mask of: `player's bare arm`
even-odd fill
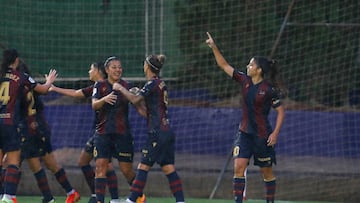
[[[114,83],[113,85],[113,89],[122,93],[132,104],[137,105],[143,100],[145,99],[140,95],[138,94],[134,94],[132,93],[120,84],[118,83]]]
[[[276,144],[277,143],[277,139],[282,125],[285,117],[285,110],[283,106],[281,105],[275,109],[277,113],[277,115],[275,127],[273,131],[269,136],[268,141],[267,139],[268,145],[268,146],[272,146]]]
[[[56,92],[60,94],[76,98],[85,98],[85,96],[81,90],[81,89],[76,90],[74,89],[70,89],[58,87],[53,84],[52,84],[50,88],[49,87],[49,91]]]
[[[207,38],[206,42],[208,45],[212,50],[216,60],[217,64],[225,73],[231,77],[233,76],[233,73],[234,69],[226,60],[223,56],[218,48],[215,43],[210,33],[208,32],[207,31],[208,40]]]

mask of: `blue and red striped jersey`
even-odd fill
[[[13,70],[9,68],[7,72],[4,77],[0,79],[0,124],[11,125],[18,125],[21,117],[21,101],[23,98],[23,87],[27,87],[32,90],[37,84],[30,76],[24,73],[19,71]]]
[[[147,82],[141,90],[140,93],[145,99],[147,110],[147,123],[149,131],[165,131],[169,130],[168,107],[168,96],[167,87],[164,81],[156,77],[151,80]]]
[[[92,85],[91,85],[87,87],[81,89],[82,92],[85,98],[91,97],[93,93],[94,84]]]
[[[242,119],[239,126],[239,130],[250,134],[254,134],[263,137],[267,137],[271,134],[272,130],[268,117],[271,107],[275,108],[281,105],[281,101],[280,99],[279,92],[274,89],[269,83],[264,80],[257,84],[253,84],[251,78],[244,73],[236,70],[234,70],[233,75],[233,79],[238,82],[241,86],[242,100]]]
[[[112,104],[105,103],[102,108],[96,111],[96,117],[97,115],[96,123],[97,121],[96,128],[96,132],[100,135],[113,133],[118,134],[125,134],[130,133],[130,127],[128,118],[129,110],[129,102],[119,91],[114,91],[114,94],[118,96],[115,104],[111,105]],[[104,81],[99,81],[95,83],[93,91],[93,95],[92,97],[96,99],[100,99],[105,96],[113,92],[112,84],[107,80],[102,80]],[[131,88],[129,83],[123,80],[119,80],[121,81],[117,82],[127,89]]]

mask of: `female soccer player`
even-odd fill
[[[82,171],[84,175],[86,181],[89,187],[91,192],[91,196],[88,203],[96,203],[95,184],[95,173],[93,167],[89,164],[93,158],[94,144],[94,137],[96,136],[91,136],[87,141],[85,146],[81,152],[79,159],[78,164]],[[52,85],[49,91],[53,91],[64,95],[76,98],[88,98],[92,96],[94,85],[89,86],[78,90],[62,88]],[[119,200],[118,191],[118,186],[117,177],[115,172],[111,163],[109,163],[108,170],[106,174],[108,187],[111,198],[110,203],[115,203]],[[89,75],[89,79],[95,83],[95,82],[104,80],[107,76],[104,67],[103,62],[94,62],[90,64]],[[96,117],[94,123],[94,129],[96,125]]]
[[[51,131],[44,114],[44,105],[39,94],[26,87],[23,90],[23,94],[25,98],[22,105],[22,113],[23,117],[19,126],[21,137],[21,161],[27,160],[30,168],[34,175],[43,196],[43,203],[55,203],[55,200],[51,192],[46,175],[46,173],[41,164],[41,158],[45,165],[54,175],[59,184],[60,184],[67,194],[66,203],[74,203],[80,200],[80,194],[73,188],[67,178],[65,170],[58,165],[52,149],[51,138]],[[21,62],[18,67],[20,71],[30,75],[29,69],[25,63]]]
[[[140,114],[147,118],[148,130],[147,140],[145,145],[142,150],[143,155],[140,164],[139,163],[136,177],[131,187],[131,193],[125,202],[132,203],[140,203],[145,201],[141,199],[143,190],[145,186],[148,173],[155,162],[160,165],[169,182],[170,188],[175,198],[177,203],[185,203],[181,180],[177,173],[174,165],[175,159],[175,135],[170,127],[168,116],[168,93],[166,83],[160,79],[159,74],[165,60],[165,55],[149,55],[144,62],[144,71],[147,81],[147,82],[137,95],[128,91],[127,88],[118,83],[113,85],[114,90],[119,91],[135,105],[142,106]]]
[[[131,183],[135,177],[135,173],[132,166],[134,153],[133,144],[133,138],[131,132],[128,118],[129,108],[129,101],[120,94],[113,90],[113,84],[117,83],[121,84],[127,88],[130,88],[130,84],[127,82],[121,79],[123,69],[119,58],[115,57],[109,57],[104,64],[105,69],[108,76],[106,80],[96,82],[93,92],[92,107],[97,113],[97,122],[94,143],[95,143],[94,154],[96,168],[95,171],[95,187],[97,202],[100,203],[104,203],[105,188],[107,180],[106,175],[110,159],[113,157],[117,159],[119,163],[119,168],[129,183]]]
[[[276,184],[276,179],[272,170],[272,164],[276,164],[276,160],[274,146],[276,143],[285,115],[284,108],[280,100],[280,89],[279,82],[276,78],[277,72],[274,62],[263,57],[252,57],[247,67],[247,74],[234,69],[225,59],[219,50],[210,34],[207,32],[208,38],[206,42],[213,52],[218,66],[228,75],[241,85],[243,101],[242,102],[242,120],[239,127],[239,131],[236,138],[233,151],[234,163],[233,191],[236,203],[242,203],[243,197],[243,193],[245,186],[245,177],[244,173],[251,157],[254,156],[254,165],[259,166],[264,179],[266,194],[266,203],[274,203]],[[272,106],[277,112],[276,126],[273,130],[268,119],[269,111]]]
[[[20,163],[20,134],[16,131],[20,121],[21,102],[24,99],[22,93],[24,88],[33,89],[37,92],[42,93],[46,93],[57,76],[56,70],[50,70],[49,74],[47,75],[45,84],[36,83],[30,76],[17,70],[17,67],[19,63],[19,56],[17,50],[13,49],[8,49],[3,51],[3,55],[0,72],[0,148],[2,151],[4,156],[6,155],[6,168],[4,182],[3,181],[4,193],[1,201],[5,203],[12,203],[16,202],[16,192],[19,181],[20,175],[19,167]],[[1,162],[4,158],[0,157]]]

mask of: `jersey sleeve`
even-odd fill
[[[281,105],[282,105],[280,94],[280,92],[274,88],[271,88],[272,98],[271,104],[273,108],[276,108],[280,106]]]
[[[101,84],[100,82],[96,82],[94,85],[92,93],[92,98],[96,99],[100,99],[101,98],[100,91]]]
[[[233,77],[232,75],[233,79],[233,80],[237,81],[237,82],[242,84],[246,81],[247,77],[247,75],[245,73],[238,70],[235,70],[234,68]]]
[[[91,97],[93,93],[94,85],[90,85],[90,86],[83,88],[81,90],[83,94],[86,98]]]
[[[30,87],[30,89],[34,89],[38,83],[30,76],[28,74],[24,73],[25,80],[24,85]]]
[[[154,86],[155,86],[155,82],[156,81],[152,80],[150,81],[149,81],[144,85],[142,89],[141,89],[139,94],[144,97],[148,96],[151,92]]]

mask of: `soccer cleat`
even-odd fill
[[[110,203],[123,203],[118,199],[113,199],[108,202]]]
[[[142,196],[139,196],[136,201],[136,203],[146,203],[146,198],[145,194],[142,194]]]
[[[49,201],[47,201],[43,199],[42,202],[43,203],[56,203],[55,199],[53,199]]]
[[[17,203],[17,202],[16,198],[13,198],[9,199],[4,196],[1,200],[1,203]]]
[[[75,191],[71,194],[67,196],[65,203],[74,203],[79,201],[80,199],[80,195],[77,191],[73,190]]]
[[[89,203],[97,203],[96,197],[92,196],[92,198],[91,196],[88,202]]]

